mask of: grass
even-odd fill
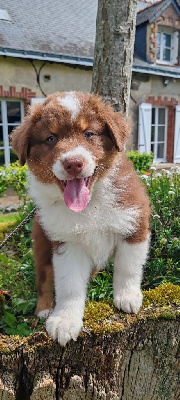
[[[0,227],[2,223],[6,223],[19,221],[20,217],[19,218],[19,213],[16,213],[14,214],[1,215],[0,218]]]
[[[4,238],[5,234],[10,232],[20,223],[21,219],[20,215],[16,213],[16,214],[1,215],[0,218],[0,240],[1,242]]]

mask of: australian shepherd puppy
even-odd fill
[[[124,153],[124,146],[129,133],[129,127],[123,116],[114,112],[110,105],[104,103],[98,96],[76,92],[57,93],[47,97],[44,103],[30,107],[29,112],[24,121],[12,134],[12,143],[22,165],[27,162],[29,170],[28,177],[30,194],[38,208],[33,229],[37,289],[37,305],[36,312],[38,316],[48,316],[46,323],[47,332],[63,346],[71,339],[76,340],[82,328],[87,284],[94,269],[100,270],[104,268],[109,258],[114,257],[114,275],[113,279],[114,295],[114,306],[128,313],[137,313],[142,304],[142,294],[140,288],[142,276],[142,268],[147,256],[149,240],[149,204],[145,189],[134,171],[132,164]],[[55,307],[51,313],[54,294],[55,286]]]

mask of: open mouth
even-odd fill
[[[78,212],[79,212],[83,211],[86,207],[89,201],[90,197],[90,187],[92,179],[92,176],[84,178],[75,178],[68,180],[59,180],[58,183],[59,183],[64,195],[64,200],[67,207],[73,211]]]

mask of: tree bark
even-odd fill
[[[96,25],[96,39],[94,61],[91,91],[99,94],[107,101],[113,105],[116,111],[121,111],[127,115],[128,111],[129,103],[132,68],[136,22],[137,4],[137,0],[128,0],[124,1],[116,0],[99,0],[98,5],[98,9]]]
[[[36,333],[26,339],[21,340],[16,337],[4,337],[1,343],[0,360],[0,400],[79,400],[178,400],[180,396],[178,349],[180,333],[180,322],[178,318],[170,320],[142,318],[139,320],[135,317],[134,322],[120,332],[104,334],[81,334],[76,342],[71,342],[63,349],[58,343],[53,341],[44,333]]]

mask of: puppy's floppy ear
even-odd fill
[[[30,118],[26,117],[25,118],[22,124],[22,125],[19,126],[12,132],[11,137],[12,148],[17,155],[19,159],[21,165],[23,166],[26,162],[28,152],[29,140],[29,132],[30,124],[28,120]]]
[[[107,131],[115,145],[115,146],[118,151],[122,151],[124,148],[124,146],[130,133],[130,127],[126,120],[124,115],[123,114],[119,112],[115,112],[111,105],[103,101],[103,99],[98,95],[91,94],[89,97],[89,103],[95,111],[103,121],[105,124]]]
[[[122,151],[124,148],[124,146],[130,133],[130,127],[127,122],[124,115],[118,112],[114,112],[112,108],[110,107],[109,106],[106,115],[106,125],[109,133],[112,139],[112,140],[115,144],[117,151]]]
[[[28,113],[21,125],[20,125],[14,130],[13,131],[11,135],[12,149],[14,150],[18,157],[21,165],[24,165],[27,159],[30,140],[30,135],[33,128],[38,119],[40,119],[41,112],[43,107],[41,104],[36,104],[30,107],[29,108]]]

